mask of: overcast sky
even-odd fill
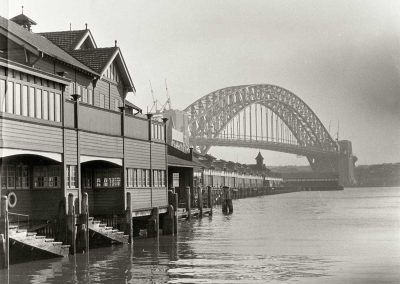
[[[11,17],[21,13],[21,5],[25,5],[25,13],[39,24],[33,28],[35,32],[68,30],[70,22],[73,29],[83,29],[87,22],[99,47],[114,46],[114,39],[118,41],[137,89],[137,94],[129,98],[145,110],[152,101],[149,88],[150,79],[156,96],[162,102],[166,101],[164,79],[167,80],[173,108],[183,109],[198,98],[220,88],[237,85],[258,83],[275,84],[290,90],[304,100],[327,127],[331,123],[332,134],[337,132],[337,120],[340,120],[340,139],[350,139],[359,164],[391,162],[400,162],[400,0],[324,1],[266,1],[215,1],[173,1],[89,1],[1,0],[1,16]],[[216,149],[210,151],[218,157],[252,163],[258,149]],[[306,160],[292,155],[263,151],[267,164],[279,165],[290,164],[304,164]]]

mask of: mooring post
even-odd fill
[[[198,199],[198,203],[199,217],[202,218],[203,214],[203,198],[202,189],[199,185],[197,189]]]
[[[207,199],[208,208],[210,208],[210,212],[209,215],[212,215],[213,207],[213,201],[212,190],[211,186],[207,186],[208,200]]]
[[[75,255],[76,251],[76,244],[75,246],[76,239],[75,218],[74,196],[72,193],[68,194],[68,211],[66,221],[67,219],[67,242],[70,246],[70,253]]]
[[[162,231],[163,235],[174,235],[174,230],[175,232],[174,225],[174,215],[175,215],[174,211],[174,207],[170,204],[167,209],[167,213],[164,215],[162,225]]]
[[[0,208],[0,269],[8,269],[9,265],[9,238],[8,217],[8,200],[7,196],[3,196],[1,197]]]
[[[79,224],[77,228],[77,241],[76,250],[81,253],[87,253],[89,249],[89,229],[88,227],[89,223],[88,200],[88,194],[83,192],[82,197],[81,209],[81,213],[79,216]]]
[[[191,197],[190,188],[191,187],[187,186],[185,188],[186,205],[186,209],[188,216],[187,214],[187,219],[190,220],[191,218]]]

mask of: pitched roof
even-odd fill
[[[38,24],[37,23],[25,15],[24,14],[20,14],[10,19],[10,21],[12,21],[20,25],[27,24],[34,25]]]
[[[38,34],[33,33],[29,31],[12,21],[0,16],[0,33],[1,29],[5,30],[8,38],[14,37],[23,42],[24,45],[32,47],[38,53],[42,52],[47,55],[72,66],[95,75],[99,75],[97,72],[85,65],[62,49],[54,44],[50,41],[44,37]]]
[[[130,91],[136,91],[128,70],[119,47],[106,47],[104,48],[96,48],[73,50],[69,51],[69,53],[84,64],[88,66],[102,76],[107,66],[114,60],[116,59],[121,71],[121,76],[124,81],[126,86],[128,86]]]
[[[66,31],[50,32],[38,33],[41,35],[45,37],[56,45],[63,49],[67,51],[73,50],[80,41],[88,31],[89,30],[75,30],[73,31]]]
[[[99,48],[79,50],[73,50],[69,52],[70,54],[83,63],[100,74],[111,58],[118,49],[118,47],[107,47],[105,48]]]

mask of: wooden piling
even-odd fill
[[[212,190],[211,186],[207,186],[208,195],[208,199],[207,202],[209,209],[210,207],[210,211],[209,215],[212,215],[213,201]]]
[[[186,204],[186,209],[188,216],[187,214],[187,219],[190,220],[191,218],[191,197],[190,188],[191,187],[187,186],[185,188],[185,194],[186,200],[185,198]]]
[[[8,200],[7,196],[3,196],[1,197],[0,208],[0,269],[8,269],[9,267],[9,231],[8,210]]]
[[[150,237],[159,237],[159,209],[158,207],[154,207],[152,210],[152,212],[151,216],[148,221],[147,226],[147,236]]]
[[[128,228],[124,231],[129,235],[129,243],[132,244],[133,244],[133,219],[131,205],[131,193],[129,192],[127,192],[127,196],[126,201],[127,202],[125,215],[126,217],[126,228]]]
[[[199,217],[201,218],[203,215],[203,199],[202,188],[200,187],[197,188],[198,197],[198,201]]]
[[[76,251],[76,238],[75,217],[75,212],[74,197],[72,193],[71,193],[69,194],[68,195],[68,203],[67,201],[68,207],[68,212],[66,218],[66,222],[67,222],[66,226],[67,230],[67,244],[70,245],[70,253],[75,255]]]
[[[82,253],[87,253],[89,250],[89,213],[88,198],[88,194],[83,192],[82,197],[81,209],[81,213],[79,216],[79,223],[77,229],[77,237],[76,251]]]
[[[167,212],[163,217],[162,227],[162,231],[163,235],[174,235],[174,230],[175,232],[174,225],[175,227],[174,220],[175,213],[174,211],[174,207],[171,205],[169,205],[167,211]]]
[[[172,209],[173,217],[172,215],[173,220],[172,221],[173,223],[172,234],[175,235],[177,234],[178,220],[178,198],[178,194],[173,192],[171,189],[168,193],[168,202],[171,207],[172,205]]]

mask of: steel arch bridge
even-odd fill
[[[265,84],[255,84],[229,87],[218,90],[204,96],[188,106],[185,110],[189,116],[190,144],[202,153],[207,153],[212,146],[221,146],[244,147],[263,149],[295,154],[307,157],[313,169],[325,171],[338,171],[338,158],[342,153],[340,143],[334,140],[311,108],[300,98],[288,90],[275,85]]]

